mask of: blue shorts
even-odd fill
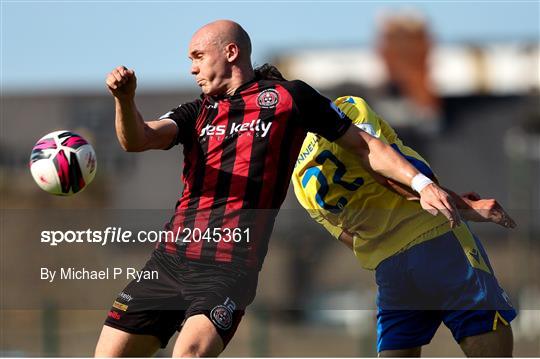
[[[499,286],[485,251],[480,242],[470,231],[466,225],[462,224],[456,229],[433,239],[416,245],[381,262],[376,270],[376,281],[378,286],[377,315],[378,351],[412,348],[428,344],[442,322],[450,329],[456,341],[460,342],[463,338],[488,332],[496,329],[498,322],[507,325],[517,314],[503,289]]]

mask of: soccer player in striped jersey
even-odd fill
[[[260,269],[264,259],[277,211],[284,200],[299,150],[307,132],[311,131],[356,153],[364,165],[407,186],[414,185],[424,208],[442,212],[453,225],[459,224],[459,216],[450,196],[386,144],[352,125],[351,121],[329,100],[302,81],[285,81],[275,68],[267,66],[255,71],[250,63],[251,43],[248,35],[236,22],[221,20],[206,25],[197,31],[191,39],[188,55],[192,63],[191,72],[202,91],[200,98],[177,107],[166,113],[157,121],[144,122],[135,104],[136,77],[133,70],[120,66],[107,75],[106,83],[115,100],[116,112],[115,126],[118,139],[124,150],[137,152],[153,149],[167,149],[181,144],[184,152],[183,189],[170,224],[171,236],[168,241],[159,243],[144,269],[157,271],[160,279],[131,282],[117,297],[110,310],[94,353],[100,356],[150,356],[160,347],[165,347],[175,331],[181,331],[173,349],[173,356],[216,356],[223,350],[234,334],[246,308],[254,298]]]
[[[517,315],[505,293],[498,284],[487,256],[480,242],[464,222],[453,229],[444,216],[427,214],[415,199],[416,195],[408,190],[362,166],[354,154],[316,134],[309,133],[305,140],[295,167],[292,180],[297,198],[310,215],[333,235],[353,250],[363,268],[375,270],[378,289],[378,337],[377,350],[381,356],[419,356],[423,345],[428,344],[442,322],[448,327],[467,356],[508,356],[512,354],[513,339],[509,323]],[[429,165],[417,152],[403,144],[393,129],[369,107],[363,99],[345,95],[334,102],[353,122],[355,126],[392,147],[425,175],[437,181]],[[516,224],[498,203],[491,199],[481,199],[473,193],[461,197],[449,191],[463,213],[463,218],[475,221],[491,221],[512,229]]]

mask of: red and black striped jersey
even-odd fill
[[[264,259],[277,211],[285,198],[292,173],[300,148],[307,132],[313,132],[333,141],[345,133],[352,122],[330,101],[302,81],[280,81],[255,79],[239,87],[232,96],[214,97],[206,96],[173,109],[160,118],[173,120],[178,126],[177,136],[171,147],[177,144],[183,144],[184,164],[182,177],[183,191],[177,203],[175,215],[169,226],[175,236],[168,242],[159,244],[158,249],[177,254],[190,260],[212,263],[231,263],[239,266],[260,268]]]

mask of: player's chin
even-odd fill
[[[200,86],[202,93],[208,96],[212,96],[214,95],[214,91],[210,90],[212,89],[205,85],[200,85]]]
[[[202,85],[201,88],[202,91],[205,95],[210,96],[216,96],[220,94],[220,92],[216,89],[212,87],[206,85]]]

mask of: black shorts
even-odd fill
[[[129,283],[123,291],[119,293],[108,314],[105,325],[130,333],[152,335],[161,340],[161,347],[165,348],[169,340],[175,332],[180,330],[186,319],[197,314],[203,314],[210,319],[226,346],[233,336],[240,322],[246,308],[254,299],[257,285],[258,271],[237,269],[225,264],[204,264],[185,260],[173,255],[155,250],[143,269],[155,279],[141,279],[139,282],[135,279]]]

